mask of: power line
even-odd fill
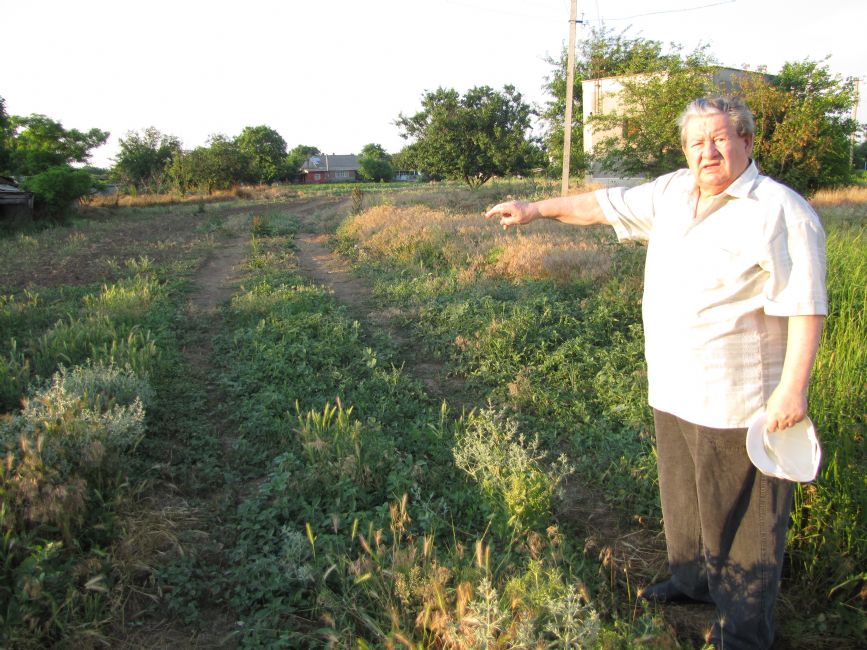
[[[627,20],[647,16],[688,12],[733,3],[737,0],[725,0],[723,1],[692,7],[677,9],[672,9],[649,12],[622,17],[615,17],[603,18],[602,20],[616,21]]]
[[[500,6],[495,7],[484,4],[476,4],[469,0],[446,0],[446,4],[461,8],[490,13],[494,13],[538,20],[551,20],[556,18],[555,14],[547,11],[550,5],[528,3],[524,4],[525,8],[538,11],[518,11]],[[619,17],[606,17],[600,15],[599,2],[596,0],[596,21],[600,23],[607,21],[621,21],[650,16],[689,12],[735,3],[738,0],[724,0],[696,6],[681,8],[666,9]]]
[[[461,8],[468,9],[488,13],[493,13],[537,20],[543,20],[548,21],[554,18],[554,13],[542,13],[538,12],[530,13],[526,11],[517,11],[499,6],[495,7],[481,5],[470,2],[463,2],[456,0],[446,0],[446,4]]]

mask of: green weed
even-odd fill
[[[552,523],[553,505],[552,500],[560,483],[572,471],[563,455],[553,463],[547,463],[547,453],[541,450],[538,436],[530,440],[518,432],[518,424],[488,410],[470,415],[465,429],[458,437],[453,451],[456,465],[468,474],[479,484],[494,530],[504,537],[545,529]]]

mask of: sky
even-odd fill
[[[394,123],[399,115],[418,112],[423,93],[442,87],[464,92],[474,86],[515,86],[530,104],[543,104],[548,98],[542,87],[553,69],[546,58],[557,57],[568,40],[570,0],[238,0],[1,0],[0,89],[8,114],[45,114],[68,128],[110,130],[109,142],[93,151],[92,164],[109,167],[118,151],[118,138],[151,126],[180,139],[187,150],[206,144],[210,134],[238,135],[245,126],[267,125],[282,135],[290,149],[299,144],[314,146],[327,153],[358,153],[366,143],[377,143],[393,154],[406,144]],[[578,0],[578,39],[588,36],[592,27],[605,26],[629,36],[679,44],[686,53],[704,43],[722,66],[765,66],[773,74],[787,61],[826,58],[831,73],[863,79],[858,120],[867,123],[867,51],[863,30],[867,22],[867,1],[853,0]]]

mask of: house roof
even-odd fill
[[[0,176],[0,204],[8,205],[13,204],[31,205],[33,198],[32,193],[20,189],[12,178]]]
[[[355,171],[359,169],[358,156],[353,154],[347,155],[324,154],[320,153],[307,159],[302,167],[302,171]]]

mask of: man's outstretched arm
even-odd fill
[[[597,200],[594,191],[580,194],[564,197],[558,197],[535,202],[517,201],[511,201],[497,204],[485,213],[485,217],[489,219],[496,216],[500,216],[500,223],[505,230],[514,225],[524,225],[540,218],[553,219],[569,224],[578,225],[609,224]]]

